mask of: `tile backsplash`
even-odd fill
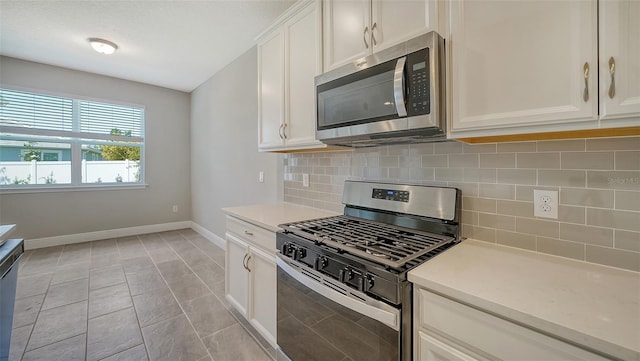
[[[289,202],[342,212],[341,196],[345,179],[447,186],[457,187],[462,190],[462,234],[466,237],[640,272],[640,137],[624,137],[481,144],[473,145],[451,141],[442,143],[385,146],[326,152],[290,153],[284,156],[284,199]],[[533,189],[559,190],[558,220],[535,217],[533,213]],[[304,173],[310,174],[310,187],[303,187],[302,177]]]

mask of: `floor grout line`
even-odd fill
[[[31,261],[30,271],[35,270],[42,273],[27,274],[23,277],[30,277],[50,275],[45,292],[21,298],[44,295],[42,301],[32,324],[23,326],[31,326],[30,330],[18,360],[23,360],[35,331],[42,312],[83,302],[87,305],[85,331],[28,351],[30,352],[85,334],[84,353],[84,359],[87,360],[89,355],[89,326],[90,320],[132,308],[135,316],[142,343],[117,352],[106,357],[110,357],[142,345],[149,360],[151,360],[150,351],[143,334],[139,316],[133,300],[132,290],[125,269],[125,260],[141,257],[147,258],[151,263],[148,268],[157,272],[181,311],[180,315],[145,326],[147,327],[179,317],[183,315],[206,353],[205,359],[213,360],[213,355],[203,340],[209,338],[233,326],[237,323],[259,347],[269,359],[275,360],[275,356],[270,353],[271,348],[267,349],[266,344],[258,338],[257,330],[251,330],[248,321],[233,312],[232,306],[226,303],[225,295],[218,295],[212,287],[218,288],[220,284],[224,285],[224,278],[219,282],[208,284],[204,278],[194,271],[194,266],[188,262],[186,257],[192,254],[181,255],[185,251],[193,249],[198,256],[197,260],[204,262],[202,267],[205,272],[214,272],[211,280],[216,280],[219,276],[218,272],[221,268],[224,275],[225,266],[217,261],[216,252],[220,247],[211,243],[216,249],[208,249],[206,244],[202,244],[200,239],[194,239],[202,236],[194,231],[192,235],[178,230],[170,232],[157,232],[145,243],[144,238],[138,235],[130,242],[118,242],[119,238],[110,238],[113,244],[101,243],[99,248],[95,246],[102,240],[86,242],[88,248],[80,247],[71,249],[64,245],[52,255],[48,255],[45,251],[39,254],[37,260],[32,258],[34,251],[29,252],[20,270]],[[187,268],[207,290],[207,294],[195,298],[213,295],[235,322],[230,325],[204,336],[200,335],[182,303],[178,299],[175,292],[158,266],[158,262],[151,255],[154,249],[166,249],[179,260],[185,264]],[[44,310],[42,309],[53,284],[56,273],[88,261],[89,267],[87,276],[56,283],[55,286],[87,279],[87,299],[73,302]],[[112,311],[90,318],[89,304],[91,300],[90,293],[110,287],[121,286],[126,283],[129,299],[131,306]],[[95,289],[91,289],[91,277],[94,272],[116,266],[120,266],[120,270],[124,275],[124,282],[106,285]],[[115,264],[105,265],[96,268],[92,268],[94,256],[97,262],[102,259],[102,255],[112,257]],[[41,265],[50,262],[48,256],[55,260],[55,265],[52,272],[47,273],[40,271]],[[76,261],[73,257],[76,251],[83,260]],[[209,265],[220,269],[212,269],[205,265]],[[224,258],[224,250],[220,249],[221,254]],[[210,242],[203,237],[202,241]],[[138,254],[138,250],[144,251]]]
[[[188,316],[182,305],[177,298],[175,294],[165,277],[160,270],[155,260],[154,261],[147,249],[147,252],[154,266],[157,270],[160,276],[173,296],[175,301],[182,312],[182,315],[184,315],[199,341],[209,357],[213,360],[213,358],[209,350],[204,343],[202,339],[199,335],[196,329],[191,320]],[[184,261],[180,255],[176,252],[168,241],[162,237],[165,242],[170,249],[178,256],[180,260],[186,264],[190,271],[195,274],[188,263]],[[186,238],[181,235],[185,240]],[[173,318],[179,317],[178,315]],[[161,321],[166,322],[167,320]],[[202,282],[204,283],[206,287],[206,283]],[[147,325],[146,327],[151,325]]]

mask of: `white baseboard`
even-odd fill
[[[191,222],[191,228],[198,233],[216,245],[224,250],[226,249],[226,244],[225,240],[207,229],[194,222]]]
[[[26,250],[70,244],[113,238],[124,237],[144,234],[183,229],[192,227],[191,221],[176,222],[141,226],[107,230],[92,232],[74,234],[33,239],[24,240],[25,251]]]

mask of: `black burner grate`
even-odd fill
[[[456,238],[386,224],[342,215],[290,223],[280,225],[285,231],[344,251],[393,268],[400,268],[409,262],[446,244],[453,242]]]

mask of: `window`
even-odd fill
[[[62,160],[62,151],[57,150],[45,149],[46,150],[36,151],[40,153],[42,162],[43,161],[58,161]],[[30,150],[28,149],[23,148],[22,150],[21,148],[21,159],[23,159],[28,156]]]
[[[140,107],[41,94],[0,88],[0,188],[46,188],[54,185],[58,187],[134,185],[144,183],[144,108]]]

